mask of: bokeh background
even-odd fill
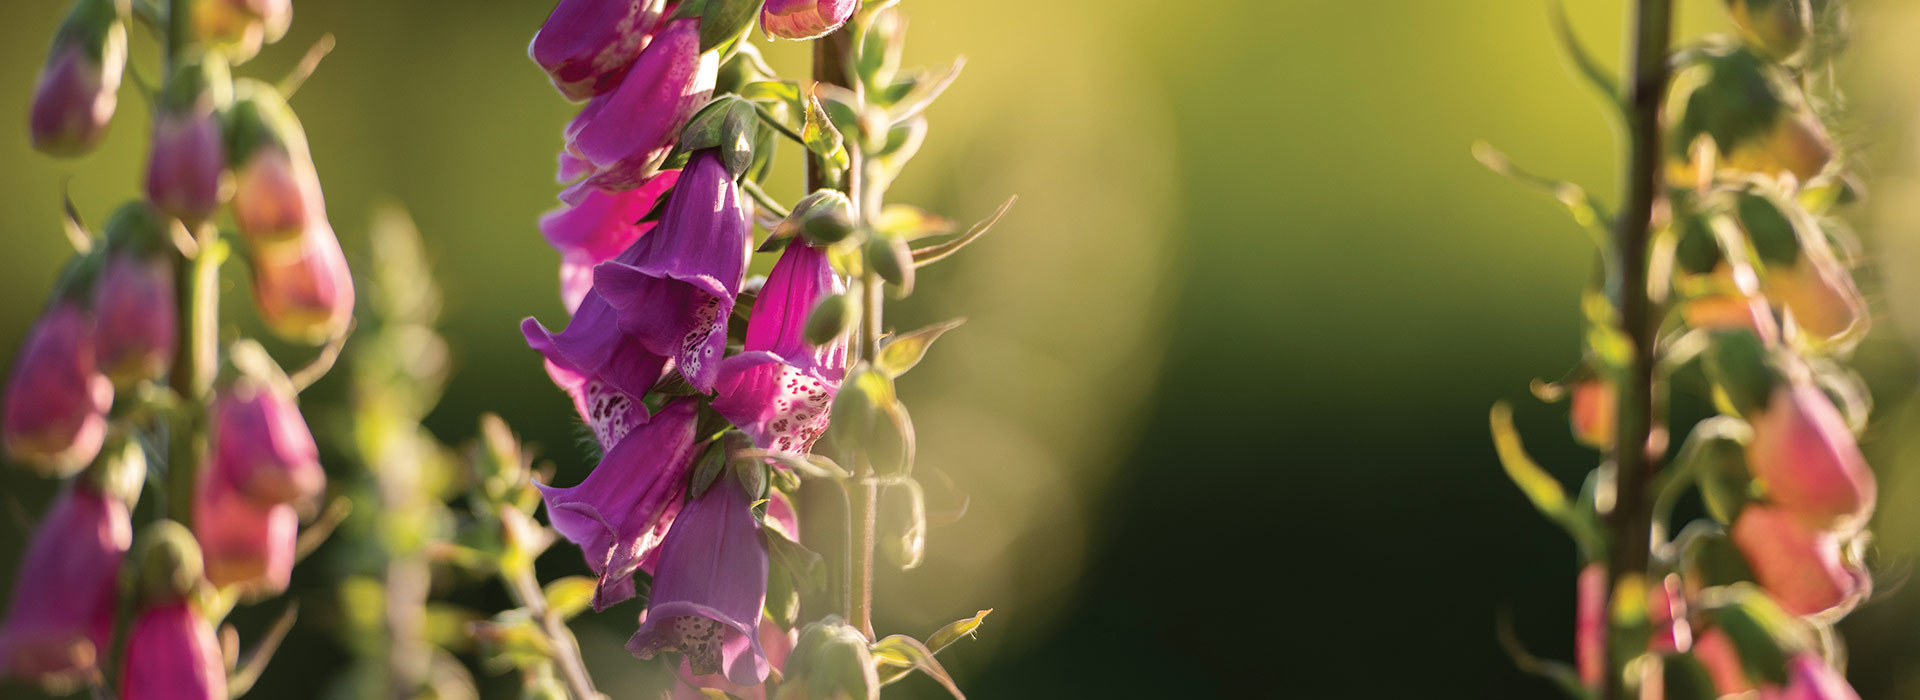
[[[970,58],[964,78],[930,111],[934,134],[893,197],[969,221],[1016,192],[1023,199],[1002,225],[965,255],[931,269],[893,318],[901,328],[963,314],[972,318],[902,384],[918,420],[923,464],[940,467],[972,501],[966,518],[932,533],[925,567],[880,577],[879,627],[919,635],[980,608],[995,608],[979,636],[942,656],[974,697],[1554,697],[1548,684],[1517,672],[1495,642],[1495,617],[1506,609],[1525,644],[1544,657],[1570,657],[1574,552],[1567,540],[1535,515],[1497,468],[1486,432],[1488,406],[1513,399],[1533,453],[1563,478],[1578,478],[1595,459],[1566,435],[1562,409],[1526,398],[1530,378],[1559,376],[1576,358],[1575,296],[1590,266],[1591,244],[1551,203],[1480,169],[1468,146],[1484,138],[1530,168],[1613,191],[1613,127],[1558,57],[1540,1],[1232,0],[1190,4],[1080,0],[908,1],[911,64]],[[309,133],[334,222],[352,259],[365,260],[367,221],[380,205],[399,203],[413,214],[437,266],[456,374],[428,427],[449,443],[470,440],[481,412],[500,412],[571,484],[586,473],[567,407],[519,336],[521,317],[560,321],[553,255],[533,225],[554,203],[553,155],[570,112],[523,53],[551,4],[543,0],[308,0],[298,3],[293,33],[243,72],[276,77],[324,32],[340,44],[293,102]],[[1881,325],[1857,357],[1880,403],[1868,446],[1886,482],[1879,522],[1882,596],[1846,623],[1863,698],[1920,697],[1920,594],[1901,584],[1920,545],[1920,448],[1911,343],[1920,246],[1912,107],[1920,103],[1920,18],[1899,0],[1855,0],[1859,39],[1843,74],[1859,103],[1850,137],[1878,187],[1857,218],[1878,270],[1867,273]],[[32,153],[23,126],[32,84],[64,2],[19,0],[0,5],[0,126],[0,207],[0,359],[8,362],[68,250],[58,226],[61,183],[92,222],[138,191],[146,105],[129,89],[105,147],[75,164]],[[309,614],[263,678],[256,697],[316,697],[346,661],[322,614]],[[575,621],[599,686],[617,698],[640,697],[656,674],[619,649],[639,609],[631,604]],[[0,475],[0,581],[10,581],[29,526],[53,488],[9,470]],[[1576,0],[1568,11],[1587,44],[1610,61],[1620,43],[1622,2]],[[1724,30],[1719,1],[1682,1],[1682,35]],[[294,593],[324,612],[336,578],[314,565],[299,572]],[[577,553],[559,547],[540,562],[546,577],[580,571]],[[806,65],[799,46],[767,47],[774,64],[795,75]],[[448,592],[476,607],[506,602],[488,584]],[[247,317],[244,281],[230,276],[228,318]],[[920,679],[898,687],[906,697],[939,697],[938,687]],[[136,65],[153,77],[154,45],[135,40]],[[798,195],[796,159],[788,156],[780,198]],[[495,678],[484,691],[510,697],[512,683]],[[242,610],[243,629],[268,613]]]

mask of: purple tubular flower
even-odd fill
[[[639,400],[663,376],[668,359],[643,347],[637,339],[621,332],[614,311],[597,292],[590,291],[564,331],[556,335],[530,317],[522,322],[522,332],[530,346],[544,355],[550,378],[571,397],[580,416],[593,430],[603,449],[611,450],[630,429],[648,420]]]
[[[588,187],[614,191],[636,188],[653,176],[672,148],[686,122],[711,96],[719,61],[713,52],[700,52],[698,20],[684,19],[670,22],[656,32],[617,88],[590,101],[564,131],[568,149],[591,170],[586,180],[562,196],[568,203],[579,204]]]
[[[611,259],[629,248],[643,235],[654,227],[654,223],[640,221],[678,181],[679,170],[661,172],[636,189],[623,192],[590,191],[578,205],[552,211],[542,216],[539,226],[548,243],[562,254],[561,283],[562,299],[571,314],[577,309],[591,287],[593,266]]]
[[[595,268],[595,289],[618,314],[620,330],[632,335],[651,352],[674,358],[682,375],[700,392],[712,392],[725,349],[727,322],[743,282],[750,251],[748,212],[740,204],[738,187],[714,150],[694,154],[669,199],[658,230],[643,238],[624,254]]]
[[[4,422],[0,422],[0,434],[11,457],[33,465],[50,474],[70,474],[89,464],[99,452],[106,434],[106,417],[114,396],[112,382],[97,368],[94,319],[75,298],[56,301],[32,328],[20,350],[6,388]]]
[[[84,479],[63,490],[42,518],[23,557],[4,624],[0,624],[0,677],[17,676],[36,683],[58,685],[77,683],[107,652],[114,618],[120,565],[131,543],[132,533],[127,504],[104,494]]]
[[[796,40],[814,39],[833,32],[846,22],[859,4],[857,0],[766,0],[761,13],[761,27],[771,37]]]
[[[227,700],[228,694],[223,656],[212,625],[184,600],[176,600],[143,610],[129,631],[121,687],[121,700]]]
[[[216,57],[201,57],[178,68],[156,100],[153,121],[153,139],[146,179],[147,196],[158,208],[192,226],[211,217],[221,204],[227,188],[225,139],[218,111],[230,100],[232,90],[227,67]]]
[[[163,376],[172,363],[178,330],[178,310],[174,303],[175,257],[164,237],[163,225],[157,212],[144,201],[121,206],[107,225],[107,250],[105,266],[93,287],[93,308],[97,321],[97,351],[99,367],[120,386]]]
[[[632,575],[660,543],[679,510],[695,454],[696,401],[685,399],[664,406],[652,420],[635,428],[609,450],[590,475],[575,487],[559,488],[538,484],[554,529],[582,549],[588,564],[599,577],[592,605],[598,611],[635,595]]]
[[[117,94],[127,58],[127,33],[116,2],[109,0],[83,0],[76,4],[57,35],[35,91],[29,122],[31,139],[35,149],[52,155],[70,157],[89,153],[101,140],[117,107]]]
[[[844,336],[826,345],[810,346],[803,337],[808,316],[821,298],[844,291],[844,286],[830,266],[824,251],[795,239],[775,265],[758,296],[747,328],[743,353],[730,357],[721,364],[714,408],[752,437],[757,448],[806,453],[829,423],[831,403],[845,374],[847,345]]]
[[[663,542],[644,623],[627,644],[628,651],[645,660],[665,651],[686,653],[687,671],[694,675],[721,673],[732,683],[748,687],[765,681],[771,667],[757,630],[765,600],[769,568],[768,553],[749,500],[738,479],[723,475],[699,498],[688,504]]]
[[[262,506],[292,503],[313,499],[325,491],[326,477],[320,464],[316,444],[288,386],[244,376],[217,390],[212,409],[212,452],[209,472]]]
[[[662,3],[658,0],[561,0],[528,46],[529,57],[550,75],[554,87],[570,100],[582,101],[615,88],[644,46],[661,15]]]

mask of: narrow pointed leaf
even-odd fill
[[[796,588],[806,593],[816,592],[824,589],[826,584],[826,566],[821,555],[791,539],[774,528],[768,527],[761,530],[768,547],[769,555],[774,563],[789,573]]]
[[[941,684],[955,699],[964,700],[965,696],[959,689],[942,665],[935,659],[934,652],[918,640],[904,635],[891,635],[875,643],[872,649],[873,657],[876,663],[919,670]]]
[[[945,333],[961,325],[966,321],[964,317],[928,326],[911,332],[888,337],[881,345],[875,361],[875,366],[890,377],[900,377],[920,362],[931,345]]]
[[[822,159],[828,170],[835,172],[845,171],[850,162],[841,133],[833,124],[820,103],[817,86],[813,93],[809,94],[805,102],[805,121],[801,134],[808,149]]]
[[[928,637],[926,646],[936,654],[963,638],[972,636],[985,619],[994,610],[990,608],[978,611],[974,616],[950,623]],[[893,683],[909,674],[912,668],[887,667],[879,670],[882,685]]]
[[[949,87],[959,76],[965,65],[965,57],[957,57],[946,70],[936,75],[920,79],[913,88],[892,105],[890,110],[895,124],[909,120],[921,113]]]
[[[564,620],[573,618],[590,606],[596,583],[594,579],[584,576],[568,576],[549,582],[543,589],[549,610]]]
[[[1019,198],[1015,196],[1010,198],[988,218],[976,224],[967,231],[950,240],[936,244],[914,249],[913,256],[916,266],[923,267],[939,261],[957,252],[990,230],[1010,209]]]

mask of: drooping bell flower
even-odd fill
[[[261,318],[275,334],[292,341],[319,344],[338,337],[346,332],[351,321],[355,298],[353,280],[343,252],[330,226],[317,218],[301,233],[294,246],[256,247],[252,254],[253,294]]]
[[[1817,652],[1801,652],[1787,661],[1787,685],[1783,688],[1765,688],[1761,694],[1763,700],[1859,700],[1859,696],[1842,675],[1829,665]]]
[[[106,434],[106,418],[114,397],[113,385],[97,366],[95,320],[83,305],[83,290],[90,286],[97,260],[84,257],[70,267],[52,304],[29,331],[17,355],[6,389],[4,418],[0,422],[0,435],[11,458],[46,474],[63,476],[74,473],[91,462],[98,454]]]
[[[766,684],[744,685],[732,682],[722,673],[699,675],[692,673],[690,660],[683,659],[679,669],[679,680],[672,692],[672,700],[706,700],[713,697],[704,693],[702,689],[719,690],[742,700],[766,700],[768,696]],[[795,645],[795,631],[782,629],[772,618],[763,615],[758,626],[758,637],[762,650],[766,653],[770,668],[784,667]]]
[[[50,687],[69,687],[81,681],[107,653],[114,620],[121,562],[133,541],[128,503],[105,493],[88,479],[79,479],[62,490],[36,527],[17,571],[5,622],[0,624],[0,677],[13,676]]]
[[[757,629],[765,601],[769,569],[768,556],[759,521],[739,479],[723,474],[698,498],[691,501],[675,521],[662,544],[649,602],[641,627],[629,641],[626,648],[639,658],[650,659],[662,652],[685,653],[688,671],[695,675],[722,674],[731,682],[746,687],[764,682],[771,669]]]
[[[247,598],[267,597],[285,591],[289,584],[297,546],[299,517],[295,507],[287,504],[263,504],[251,498],[231,482],[231,475],[221,473],[221,466],[213,466],[203,472],[196,486],[193,530],[204,556],[206,579],[219,588],[231,588]]]
[[[636,189],[620,192],[589,191],[578,205],[554,210],[541,217],[540,228],[548,243],[562,254],[561,296],[570,314],[576,311],[592,285],[592,268],[617,256],[655,226],[654,222],[641,221],[678,181],[679,170],[661,172]]]
[[[275,87],[256,80],[241,80],[236,85],[236,99],[228,117],[228,155],[236,177],[232,206],[236,228],[255,245],[293,242],[317,221],[325,221],[325,207],[319,179],[312,163],[304,130]]]
[[[224,700],[228,698],[227,677],[221,649],[211,623],[195,611],[191,603],[183,598],[145,608],[135,620],[128,634],[121,685],[121,700]]]
[[[256,56],[263,45],[279,41],[289,29],[292,17],[291,0],[193,0],[191,7],[195,36],[209,45],[220,47],[236,64]]]
[[[555,88],[571,101],[581,101],[614,89],[625,75],[660,20],[663,3],[659,0],[560,0],[528,46],[529,57],[548,73]]]
[[[261,506],[309,502],[324,492],[327,483],[313,436],[296,403],[296,393],[288,379],[259,345],[246,341],[235,344],[229,354],[230,365],[215,387],[210,424],[210,462],[207,472]]]
[[[591,169],[588,177],[561,197],[570,203],[580,203],[588,187],[614,191],[636,188],[656,173],[690,117],[709,100],[719,67],[716,53],[700,51],[698,19],[684,19],[667,22],[652,37],[617,87],[591,100],[565,129],[566,147]]]
[[[127,37],[121,2],[110,0],[78,0],[57,33],[36,89],[30,115],[30,134],[34,148],[51,155],[67,157],[80,156],[92,150],[102,138],[117,107],[117,95],[127,58]]]
[[[1797,615],[1843,615],[1863,598],[1868,586],[1867,573],[1843,562],[1840,539],[1833,533],[1814,529],[1791,513],[1775,505],[1755,503],[1742,509],[1731,527],[1730,537],[1747,562],[1758,584],[1785,609]]]
[[[721,365],[714,408],[753,438],[756,447],[786,452],[807,453],[829,422],[832,401],[846,370],[846,335],[819,346],[809,345],[803,336],[810,313],[821,299],[844,291],[844,285],[832,268],[824,251],[797,239],[790,243],[762,286],[747,327],[743,353],[727,358]]]
[[[796,40],[814,39],[833,32],[848,20],[860,3],[856,0],[768,0],[762,7],[760,22],[764,32],[771,37]]]
[[[164,376],[173,361],[178,331],[178,311],[175,301],[176,256],[166,240],[165,225],[158,212],[143,200],[123,205],[108,222],[106,229],[107,251],[104,266],[94,284],[93,308],[97,323],[97,358],[100,368],[120,386]]]
[[[664,406],[651,420],[635,427],[610,448],[589,476],[575,487],[559,488],[537,484],[554,529],[581,548],[589,566],[599,577],[592,604],[598,611],[635,595],[632,575],[661,543],[679,510],[696,453],[695,434],[698,401],[683,399]]]
[[[725,350],[727,323],[744,280],[751,242],[748,210],[741,206],[738,187],[714,148],[694,153],[669,198],[658,228],[620,256],[595,268],[595,289],[618,314],[620,330],[636,337],[647,350],[674,359],[682,375],[700,392],[712,392]]]
[[[1873,511],[1878,486],[1844,417],[1817,385],[1807,380],[1791,380],[1778,383],[1764,407],[1748,417],[1754,431],[1746,452],[1751,474],[1765,486],[1768,499],[1782,511],[1817,529],[1851,529],[1863,524]]]
[[[669,360],[643,347],[638,339],[620,331],[616,313],[597,292],[589,290],[566,329],[556,335],[531,317],[522,321],[522,332],[530,347],[543,354],[548,375],[572,399],[579,416],[592,430],[603,450],[611,450],[629,430],[647,420],[647,413],[640,400],[663,375]]]
[[[166,213],[194,226],[212,216],[228,193],[224,137],[219,112],[231,102],[232,88],[228,66],[218,55],[206,54],[191,58],[178,66],[156,98],[153,120],[153,139],[147,172],[146,189],[149,200]]]

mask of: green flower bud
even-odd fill
[[[890,563],[904,569],[916,568],[924,560],[926,521],[923,491],[919,484],[911,479],[883,487],[879,497],[877,523],[879,534],[878,548],[882,557]]]
[[[900,288],[896,296],[904,298],[910,294],[913,287],[915,267],[911,248],[905,238],[893,236],[875,236],[866,244],[865,253],[867,264],[881,277],[889,283]]]
[[[851,203],[844,193],[824,188],[809,195],[796,204],[788,221],[814,243],[823,245],[835,243],[844,239],[854,231]]]
[[[836,615],[805,626],[786,664],[785,679],[775,696],[776,700],[877,700],[880,695],[880,682],[872,661],[868,640],[857,630],[841,621]]]
[[[850,297],[845,294],[834,294],[822,298],[811,312],[804,330],[804,339],[808,344],[816,346],[829,344],[850,330],[857,317]]]
[[[140,534],[134,548],[134,560],[137,564],[136,590],[139,598],[149,606],[176,600],[189,596],[203,578],[203,564],[201,550],[194,536],[183,524],[170,520],[162,520],[150,526]]]

